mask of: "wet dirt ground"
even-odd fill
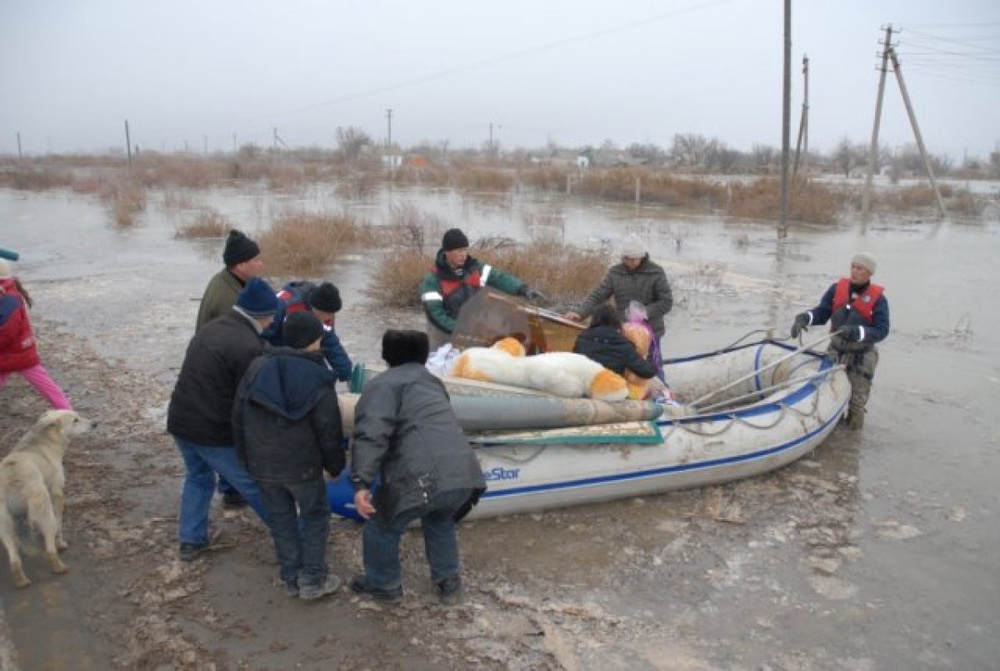
[[[38,556],[25,561],[33,586],[15,591],[5,568],[0,569],[0,597],[16,662],[22,669],[364,669],[754,669],[867,671],[877,669],[993,669],[1000,658],[1000,523],[996,477],[1000,470],[1000,318],[994,306],[1000,229],[995,222],[898,222],[825,230],[797,229],[779,246],[770,227],[674,218],[639,209],[561,204],[566,236],[591,246],[633,230],[645,234],[654,258],[666,266],[677,300],[665,342],[668,355],[722,346],[755,329],[786,328],[797,311],[812,306],[858,248],[874,251],[892,308],[893,332],[883,346],[867,423],[862,433],[839,429],[813,454],[778,472],[726,485],[462,525],[461,540],[467,596],[462,606],[442,608],[433,596],[418,535],[404,540],[405,598],[399,607],[380,606],[344,591],[320,603],[305,604],[282,596],[269,537],[251,514],[213,509],[215,541],[207,559],[184,565],[176,557],[176,516],[183,466],[162,421],[205,282],[219,266],[220,243],[175,241],[172,232],[185,213],[159,207],[155,196],[135,229],[115,229],[98,203],[66,193],[24,194],[0,190],[0,245],[22,252],[16,268],[37,302],[33,315],[44,361],[83,413],[102,422],[98,433],[74,443],[67,457],[67,576],[51,576]],[[346,296],[337,331],[355,360],[377,362],[378,340],[388,326],[423,327],[419,312],[387,312],[367,304],[358,291],[378,265],[377,249],[346,256],[329,274]],[[466,201],[453,196],[396,192],[391,198],[407,199],[476,235],[529,235],[520,224],[523,210],[551,208],[551,203]],[[327,207],[316,195],[278,198],[265,194],[216,192],[199,196],[253,232],[282,207]],[[23,381],[16,378],[0,391],[0,444],[5,452],[46,406]],[[358,526],[337,521],[329,543],[332,570],[347,578],[361,567]],[[364,206],[376,221],[386,209],[384,199]]]

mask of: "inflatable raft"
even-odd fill
[[[818,447],[845,413],[851,390],[846,374],[821,353],[800,349],[781,341],[769,340],[665,361],[664,371],[679,405],[661,405],[647,401],[602,402],[586,399],[563,399],[524,389],[445,378],[457,415],[477,453],[489,489],[469,515],[470,519],[530,512],[664,492],[751,477],[783,467]],[[354,518],[353,493],[345,474],[327,488],[334,513]],[[349,423],[356,396],[343,394],[344,417]],[[374,370],[363,370],[355,379],[351,391],[359,391]]]

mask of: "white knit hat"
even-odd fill
[[[643,258],[647,253],[644,241],[637,234],[629,234],[622,243],[621,251],[622,257],[635,258]]]
[[[871,253],[865,252],[858,252],[853,256],[851,261],[852,265],[856,264],[866,269],[870,274],[875,275],[877,264],[875,257]]]

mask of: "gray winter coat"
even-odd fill
[[[624,323],[627,319],[626,312],[630,302],[634,300],[645,306],[650,324],[657,338],[662,338],[665,332],[664,316],[672,309],[673,302],[672,293],[663,268],[650,260],[648,254],[636,270],[632,271],[622,263],[616,264],[609,269],[599,286],[592,291],[577,311],[583,317],[587,317],[600,305],[613,297],[619,317]]]
[[[433,493],[461,489],[476,490],[476,498],[486,487],[479,463],[457,420],[444,385],[420,363],[408,363],[390,368],[372,380],[365,388],[356,406],[351,458],[352,478],[356,487],[368,487],[380,474],[381,482],[373,497],[379,521],[387,525],[401,512],[424,504]]]

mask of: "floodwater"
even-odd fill
[[[1000,649],[1000,498],[1000,314],[994,294],[1000,281],[1000,225],[996,222],[879,222],[828,229],[797,228],[779,245],[772,227],[670,215],[648,207],[610,206],[510,195],[493,199],[466,199],[453,193],[398,189],[363,203],[345,203],[317,188],[293,197],[239,190],[188,194],[195,206],[212,206],[253,235],[285,209],[353,212],[384,224],[394,208],[410,206],[465,229],[470,237],[556,235],[594,249],[612,245],[630,231],[642,234],[654,259],[665,266],[676,296],[664,344],[667,356],[726,345],[751,331],[772,329],[783,337],[796,313],[813,305],[831,281],[846,273],[854,250],[874,252],[891,309],[893,330],[883,345],[865,429],[860,434],[839,429],[814,454],[776,474],[716,488],[470,524],[461,537],[466,566],[480,575],[504,575],[520,592],[578,606],[554,609],[573,643],[564,643],[563,666],[584,668],[997,669]],[[31,194],[0,190],[0,245],[22,253],[16,269],[36,300],[36,318],[83,336],[109,361],[171,384],[191,332],[202,287],[219,266],[221,241],[177,241],[173,230],[195,212],[166,206],[164,194],[153,194],[137,227],[118,229],[98,202],[64,192]],[[362,250],[341,260],[328,274],[346,296],[337,331],[355,360],[375,362],[384,317],[358,293],[379,264],[378,250]],[[592,623],[575,631],[561,619],[583,608]],[[401,318],[418,328],[423,319],[416,311]],[[526,222],[558,222],[541,230]],[[162,418],[163,408],[149,408],[151,418]]]

